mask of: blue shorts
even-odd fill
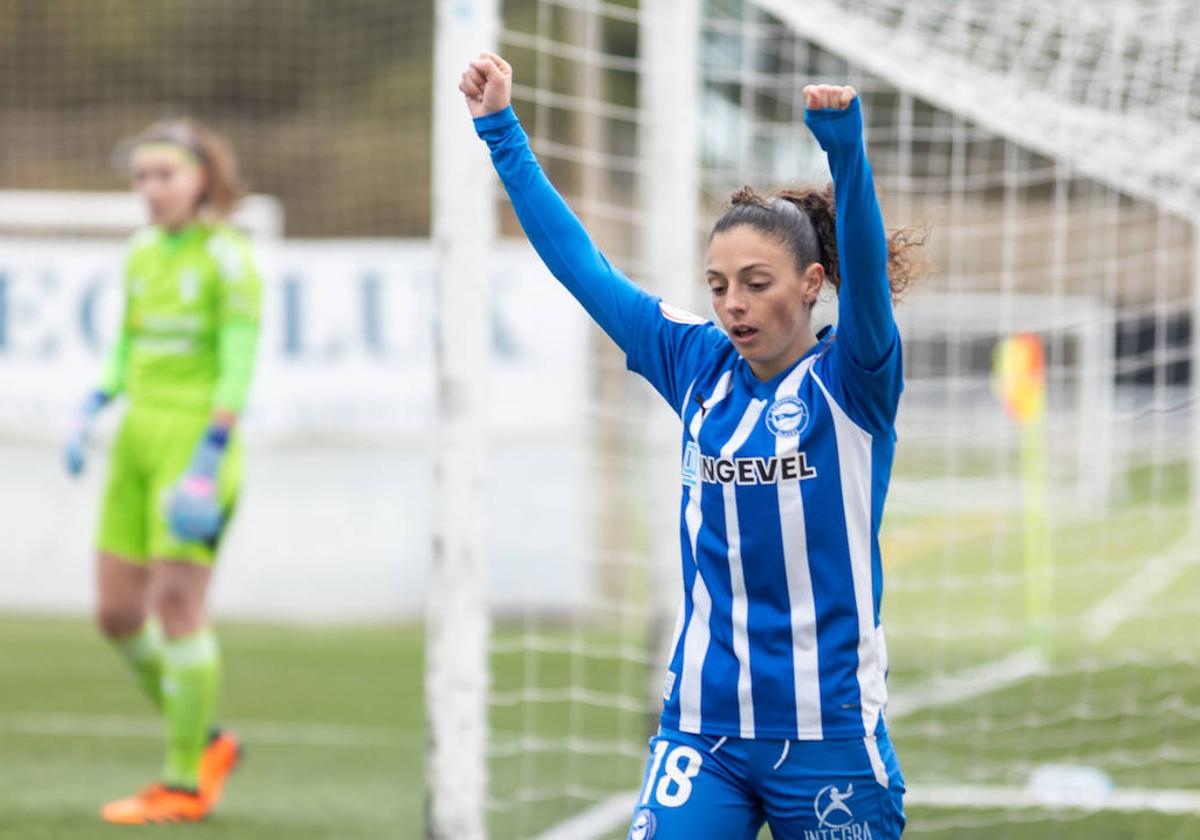
[[[900,837],[906,822],[902,804],[904,784],[895,752],[886,734],[864,739],[813,741],[754,740],[689,734],[663,728],[650,742],[650,757],[628,835],[629,840],[753,840],[766,822],[776,840],[894,840]]]

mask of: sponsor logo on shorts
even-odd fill
[[[820,790],[814,799],[813,806],[818,825],[816,830],[804,829],[804,840],[869,840],[872,836],[869,821],[856,821],[851,807],[848,803],[854,792],[852,782],[844,791],[833,785],[827,785]]]
[[[640,808],[635,813],[628,835],[628,840],[651,840],[655,833],[656,825],[656,819],[654,813],[646,808]]]

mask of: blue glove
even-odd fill
[[[95,416],[111,399],[109,395],[97,389],[89,395],[78,412],[66,441],[64,449],[65,462],[68,473],[74,478],[83,472],[86,462],[86,452],[91,430]]]
[[[190,465],[169,496],[166,514],[170,528],[179,539],[186,542],[212,543],[221,531],[223,517],[218,498],[217,476],[219,465],[228,441],[229,431],[225,426],[212,426],[198,445]]]

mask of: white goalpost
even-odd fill
[[[670,304],[699,311],[696,278],[700,275],[698,259],[699,201],[699,130],[700,122],[699,33],[700,7],[694,0],[664,0],[647,7],[640,22],[644,68],[640,80],[639,99],[643,113],[642,205],[646,216],[640,248],[646,284]],[[667,662],[676,609],[681,609],[678,532],[678,473],[679,423],[673,413],[660,404],[644,434],[645,450],[655,478],[648,525],[651,530],[649,558],[652,565],[649,613],[650,668],[646,697],[657,698],[662,690],[660,662]]]
[[[473,133],[466,109],[452,81],[477,54],[495,43],[498,18],[496,0],[439,0],[436,6],[433,109],[434,149],[432,234],[435,254],[435,325],[436,410],[434,435],[433,540],[426,606],[426,836],[434,840],[479,840],[487,836],[485,821],[488,664],[486,455],[484,393],[488,360],[488,282],[480,267],[489,265],[493,254],[496,222],[489,163]]]

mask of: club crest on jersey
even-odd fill
[[[769,407],[765,413],[767,427],[774,435],[788,437],[798,435],[803,432],[809,421],[810,414],[807,405],[796,396],[786,396],[777,400]]]
[[[194,269],[186,269],[180,273],[178,280],[178,296],[180,301],[184,303],[193,303],[198,298],[201,282],[200,274]]]
[[[628,840],[651,840],[655,834],[656,820],[654,813],[646,808],[640,808],[635,814],[628,835]]]

